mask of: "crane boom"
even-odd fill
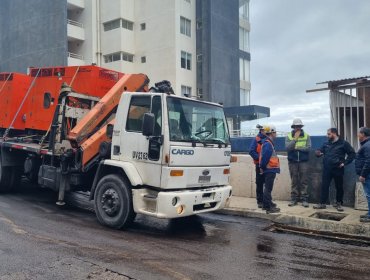
[[[90,111],[86,115],[82,120],[78,122],[76,126],[69,132],[67,137],[73,147],[79,147],[83,141],[87,138],[105,121],[106,121],[118,105],[121,95],[124,91],[148,91],[147,87],[149,82],[149,78],[144,74],[125,74]]]

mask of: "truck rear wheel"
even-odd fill
[[[122,176],[112,174],[104,177],[100,180],[95,191],[94,200],[96,216],[100,223],[109,227],[120,229],[129,226],[133,221],[135,217],[135,214],[133,209],[132,194],[129,184]]]

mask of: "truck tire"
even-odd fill
[[[129,226],[133,221],[135,217],[135,213],[133,209],[132,194],[129,183],[121,176],[112,174],[103,177],[99,182],[95,190],[94,201],[95,210],[98,221],[102,224],[112,228],[120,229]]]
[[[0,156],[0,191],[2,192],[11,190],[12,186],[11,181],[14,181],[11,179],[15,177],[12,176],[12,172],[11,167],[7,166],[5,168],[2,164],[1,155]]]

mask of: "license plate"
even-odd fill
[[[211,176],[199,176],[198,182],[201,183],[209,183],[211,178]]]

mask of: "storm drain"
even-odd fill
[[[325,211],[323,212],[317,212],[311,215],[310,217],[325,220],[336,221],[340,221],[348,215],[343,213],[325,212]]]
[[[346,244],[358,246],[366,246],[366,247],[370,246],[370,237],[355,235],[348,234],[344,234],[333,232],[315,230],[302,228],[278,223],[273,223],[263,230],[274,233],[285,234],[302,235],[311,238],[316,238],[320,239],[322,238],[326,239],[343,244]]]

